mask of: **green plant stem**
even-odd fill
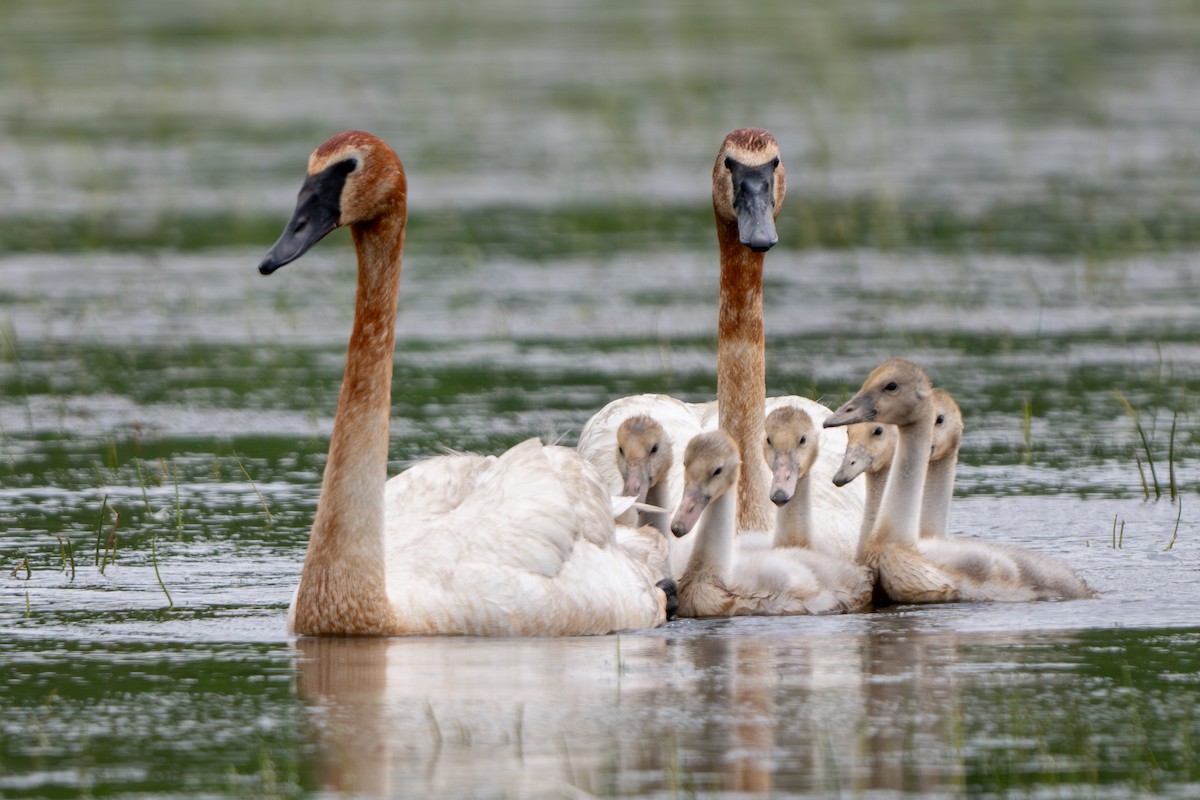
[[[159,570],[156,552],[156,546],[157,530],[152,536],[151,544],[152,562],[156,577],[161,588],[168,601],[168,608],[173,608],[173,601],[169,592],[166,587]]]
[[[269,522],[273,522],[273,516],[265,500],[237,453],[234,450],[233,455],[237,464],[250,483],[263,508]]]
[[[1182,499],[1181,497],[1177,499],[1179,506],[1177,513],[1177,517],[1173,533],[1171,538],[1164,550],[1171,551],[1177,539],[1182,512]]]

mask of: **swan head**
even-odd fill
[[[903,359],[892,359],[881,364],[872,371],[857,394],[823,422],[825,428],[872,421],[889,423],[901,426],[913,424],[932,414],[931,401],[933,387],[928,377],[922,369],[910,361]]]
[[[618,446],[617,455],[617,466],[623,480],[623,495],[636,497],[638,502],[645,502],[649,490],[665,478],[673,464],[672,442],[661,424],[648,415],[636,415],[623,421],[616,433]]]
[[[840,467],[833,477],[833,483],[837,486],[844,486],[863,473],[875,474],[890,466],[894,452],[898,435],[896,426],[881,422],[866,422],[847,425],[847,447]]]
[[[964,428],[962,415],[958,405],[951,395],[943,389],[935,388],[932,393],[935,419],[930,461],[939,461],[957,453],[961,443]]]
[[[318,147],[309,158],[307,176],[299,192],[295,209],[281,236],[268,252],[258,267],[261,274],[268,274],[297,259],[330,232],[339,227],[366,224],[386,216],[399,215],[403,221],[406,211],[406,178],[401,162],[392,149],[379,138],[361,131],[345,131],[334,136]]]
[[[819,449],[815,427],[811,418],[804,410],[790,406],[782,406],[772,411],[766,418],[765,429],[764,456],[772,473],[769,498],[778,507],[790,501],[794,494],[798,480],[808,475],[817,456]]]
[[[741,460],[736,442],[726,432],[718,430],[696,435],[687,445],[684,456],[684,492],[679,506],[671,522],[671,530],[678,538],[690,532],[709,503],[736,485],[739,477]]]
[[[776,139],[767,131],[755,128],[743,128],[732,132],[725,137],[713,168],[713,205],[718,220],[736,224],[740,243],[757,252],[765,252],[778,243],[775,221],[781,209],[785,193],[785,173]]]

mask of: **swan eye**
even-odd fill
[[[357,158],[351,157],[344,160],[335,165],[335,171],[343,175],[347,175],[353,172],[357,169],[359,162]]]
[[[884,391],[891,393],[891,392],[895,392],[899,389],[897,382],[893,381],[889,381],[884,387]]]
[[[734,160],[731,156],[727,155],[724,160],[724,164],[727,170],[732,172]]]
[[[712,475],[714,477],[718,476],[723,472],[723,467],[719,466],[713,470]]]
[[[777,156],[772,159],[771,164],[771,168],[774,169],[778,168],[781,159]]]
[[[652,446],[650,450],[650,454],[656,454],[659,450],[659,446],[657,443]]]

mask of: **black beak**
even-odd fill
[[[761,165],[752,167],[746,166],[730,158],[726,161],[730,170],[734,189],[733,203],[738,222],[739,239],[743,245],[757,252],[765,252],[779,242],[774,217],[774,195],[776,159]]]
[[[336,165],[320,173],[308,176],[299,193],[295,210],[280,237],[268,252],[259,265],[260,273],[267,275],[298,258],[330,232],[337,228],[341,217],[340,204],[341,194],[347,174]]]

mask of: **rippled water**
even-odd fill
[[[935,3],[764,4],[752,10],[708,2],[586,5],[517,0],[500,5],[339,3],[336,15],[316,4],[11,3],[0,43],[0,671],[0,796],[488,796],[1188,797],[1197,793],[1200,564],[1196,503],[1200,186],[1200,107],[1193,101],[1200,14],[1192,3],[973,4],[952,10]],[[591,412],[616,395],[657,390],[700,401],[714,395],[716,260],[708,196],[710,162],[724,133],[748,123],[771,128],[782,144],[790,190],[765,272],[769,390],[843,401],[883,357],[909,356],[958,397],[967,425],[951,529],[1065,556],[1103,595],[1094,602],[894,608],[840,618],[679,621],[653,632],[569,640],[293,641],[283,625],[317,498],[352,309],[353,257],[343,233],[270,279],[254,268],[288,216],[309,150],[336,130],[357,126],[386,137],[407,163],[412,213],[400,311],[391,454],[394,471],[445,446],[496,452],[534,434],[571,443]]]

